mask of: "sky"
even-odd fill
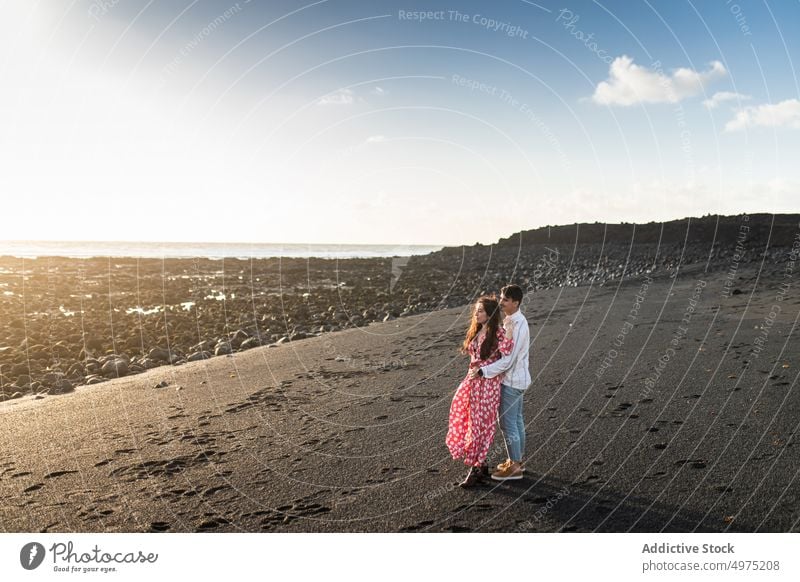
[[[711,214],[798,212],[800,129],[800,2],[696,1],[422,1],[96,0],[0,0],[4,16],[0,23],[0,213],[4,240],[77,240],[456,245],[494,242],[522,229],[578,222],[648,222]]]

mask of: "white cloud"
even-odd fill
[[[386,140],[385,136],[381,135],[374,135],[367,138],[365,143],[380,143],[386,141]]]
[[[766,104],[744,108],[737,111],[736,116],[725,125],[725,131],[731,132],[751,127],[785,127],[793,129],[800,129],[800,99],[788,99],[776,104]]]
[[[377,86],[370,90],[371,94],[382,96],[388,93],[386,90],[378,86]]]
[[[750,96],[737,93],[724,91],[715,93],[710,99],[706,99],[701,103],[708,109],[714,109],[724,102],[736,100],[737,101],[750,100]]]
[[[355,95],[353,91],[349,89],[340,89],[322,97],[318,102],[318,105],[351,105],[355,100]]]
[[[615,59],[610,66],[608,80],[599,83],[592,97],[593,101],[599,104],[628,106],[640,103],[675,103],[683,99],[703,92],[706,84],[727,76],[727,71],[719,61],[713,61],[707,71],[701,72],[686,68],[675,69],[670,75],[665,75],[658,65],[648,68],[635,64],[632,58],[624,55]]]

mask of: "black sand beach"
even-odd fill
[[[2,259],[4,337],[0,346],[3,402],[0,406],[0,520],[4,531],[198,532],[397,531],[699,531],[786,532],[800,529],[798,466],[798,314],[797,215],[698,220],[694,225],[624,225],[592,234],[590,225],[521,233],[492,246],[449,249],[400,264],[391,260],[313,261],[149,261],[130,259]],[[449,458],[443,443],[450,399],[467,366],[459,350],[473,298],[508,281],[519,281],[529,293],[523,308],[531,324],[533,384],[526,394],[527,474],[525,480],[464,491],[455,486],[465,469]],[[506,458],[498,435],[492,461]]]

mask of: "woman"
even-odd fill
[[[461,486],[470,487],[476,484],[487,471],[484,462],[494,436],[499,403],[502,374],[493,378],[471,377],[469,372],[457,389],[451,405],[446,445],[454,459],[462,459],[470,469]],[[493,296],[482,296],[475,305],[473,317],[461,351],[470,356],[470,369],[487,365],[510,353],[513,346],[512,338],[507,337],[500,321],[500,311],[498,303]]]

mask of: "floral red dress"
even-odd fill
[[[450,408],[449,427],[445,443],[454,459],[463,459],[468,466],[480,466],[486,457],[494,437],[500,397],[500,388],[504,373],[492,378],[477,377],[469,378],[469,372],[457,389]],[[470,368],[485,366],[498,360],[501,356],[510,354],[514,343],[501,326],[497,331],[498,347],[488,359],[480,360],[480,347],[477,336],[469,346],[468,351],[470,357]]]

